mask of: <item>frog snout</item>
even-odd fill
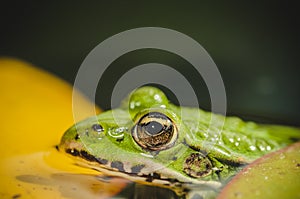
[[[83,148],[83,145],[76,130],[76,128],[72,127],[66,131],[62,137],[60,143],[57,148],[58,148],[59,151],[63,152],[67,152],[69,150],[74,150],[72,151]]]

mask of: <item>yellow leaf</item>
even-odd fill
[[[72,87],[62,80],[48,73],[20,60],[5,58],[0,58],[0,106],[1,110],[0,119],[1,123],[0,128],[0,179],[0,198],[52,198],[105,198],[118,192],[127,182],[118,179],[114,186],[109,186],[112,183],[102,182],[96,177],[99,173],[92,170],[75,166],[73,160],[58,152],[55,148],[64,132],[68,128],[74,123],[72,109]],[[92,115],[90,111],[95,105],[88,101],[84,96],[77,92],[76,95],[80,100],[80,111],[82,119]],[[95,107],[96,111],[99,112],[99,108]]]

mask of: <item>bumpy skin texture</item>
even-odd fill
[[[300,139],[300,130],[297,128],[273,125],[260,125],[253,122],[246,122],[236,117],[227,117],[210,113],[197,108],[179,107],[172,104],[161,90],[153,87],[143,87],[134,91],[124,100],[119,108],[102,113],[78,123],[65,132],[59,146],[60,151],[64,151],[93,168],[106,172],[110,175],[122,176],[137,181],[144,181],[155,184],[162,184],[168,186],[183,184],[200,184],[218,188],[220,183],[235,174],[242,166],[267,153],[276,150]]]

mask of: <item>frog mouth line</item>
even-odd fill
[[[97,170],[101,172],[110,174],[114,176],[118,176],[127,178],[135,182],[138,178],[138,181],[142,181],[148,183],[154,183],[164,185],[164,186],[181,187],[181,186],[183,182],[181,182],[174,178],[162,178],[160,174],[155,172],[151,173],[147,175],[146,174],[142,174],[141,171],[145,166],[144,164],[136,165],[131,167],[130,171],[126,171],[122,162],[118,161],[114,161],[110,162],[108,160],[94,157],[83,150],[71,149],[66,149],[65,152],[75,157],[78,157],[83,159],[89,162],[90,163],[92,162],[100,164],[101,168],[100,167],[96,167],[90,164],[85,164],[83,163],[79,164],[79,165],[88,167]],[[120,172],[124,174],[120,174],[120,173]]]
[[[181,184],[182,182],[176,179],[166,178],[162,178],[160,174],[155,172],[149,173],[150,174],[145,174],[141,172],[142,170],[145,166],[144,164],[140,164],[133,166],[129,168],[125,168],[123,163],[120,161],[110,161],[106,159],[98,158],[95,157],[84,150],[79,150],[75,148],[71,147],[73,148],[66,148],[64,151],[71,156],[80,158],[86,161],[87,164],[82,164],[85,166],[93,169],[98,170],[104,173],[110,173],[114,176],[121,176],[120,173],[123,173],[125,178],[129,176],[133,178],[139,178],[144,179],[142,180],[150,183],[154,181],[163,181],[163,184]],[[55,146],[55,147],[58,151],[60,150],[59,146]],[[92,163],[95,163],[99,166],[96,166]],[[162,182],[158,183],[162,185]]]
[[[126,171],[122,162],[118,161],[114,161],[110,162],[109,161],[105,159],[97,158],[89,154],[85,151],[84,150],[70,149],[66,149],[65,152],[72,155],[72,156],[76,156],[88,161],[89,162],[95,162],[101,165],[104,169],[113,171],[126,173],[127,175],[143,177],[147,177],[146,181],[148,182],[152,182],[155,179],[161,179],[160,175],[157,173],[152,173],[150,176],[142,174],[141,171],[141,170],[146,166],[142,164],[131,167],[131,169],[130,171]],[[167,179],[170,181],[174,181],[175,183],[175,179]]]
[[[70,148],[65,150],[66,153],[84,160],[86,161],[81,161],[77,162],[78,166],[81,166],[93,169],[101,172],[107,175],[111,176],[122,177],[126,179],[130,180],[134,182],[138,182],[148,184],[155,184],[162,187],[176,189],[188,189],[188,187],[193,184],[206,186],[212,188],[217,188],[221,186],[220,182],[215,181],[209,182],[211,181],[200,181],[196,180],[188,181],[181,181],[175,178],[163,177],[160,173],[154,172],[147,174],[142,173],[142,169],[146,166],[142,164],[133,166],[129,169],[124,168],[123,162],[117,161],[109,161],[105,159],[97,158],[89,154],[85,150],[81,150]]]

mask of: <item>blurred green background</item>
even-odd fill
[[[132,28],[151,26],[170,28],[186,34],[199,42],[208,52],[214,60],[220,70],[226,87],[228,106],[228,114],[240,116],[247,119],[253,119],[265,122],[273,122],[296,125],[300,125],[300,118],[299,37],[299,24],[300,20],[298,12],[299,8],[296,3],[279,1],[247,2],[210,1],[168,2],[150,2],[144,3],[140,1],[116,2],[111,3],[98,1],[65,1],[57,3],[35,1],[1,2],[1,8],[0,56],[9,56],[24,59],[59,76],[72,84],[76,76],[77,71],[86,55],[100,42],[113,35]],[[156,50],[140,50],[122,56],[112,64],[103,79],[104,85],[97,93],[97,103],[106,110],[110,107],[110,95],[114,85],[124,70],[136,65],[151,62],[163,63],[173,67],[184,66],[186,75],[192,74],[191,66],[182,59],[173,54]],[[192,84],[198,94],[200,106],[207,110],[210,110],[210,100],[205,83],[192,78]]]

